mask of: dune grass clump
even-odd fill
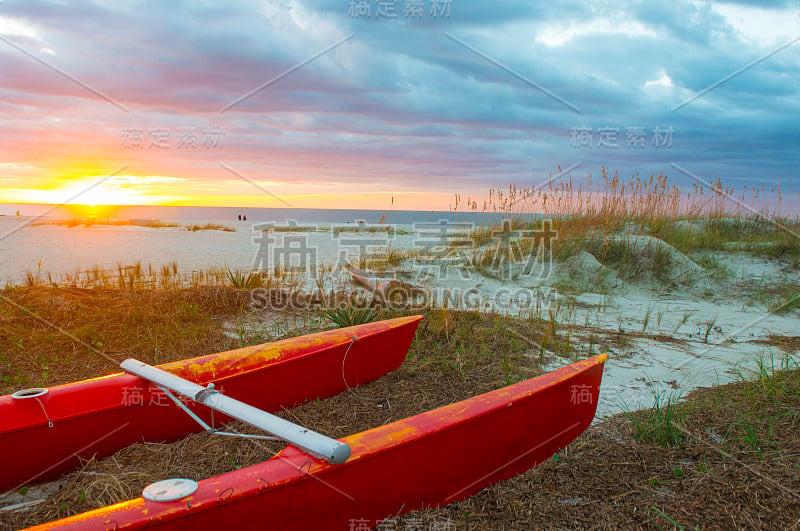
[[[643,178],[635,174],[627,180],[603,167],[598,181],[589,173],[584,181],[578,182],[569,174],[558,180],[551,180],[542,187],[515,187],[489,189],[488,198],[482,201],[457,195],[451,210],[467,214],[479,223],[470,236],[478,249],[490,245],[499,229],[497,217],[509,220],[511,229],[517,231],[523,248],[526,238],[540,238],[541,218],[551,218],[555,259],[563,261],[582,249],[590,252],[604,264],[606,260],[622,268],[621,273],[635,278],[641,273],[629,254],[620,245],[607,242],[608,235],[619,234],[630,240],[643,234],[662,240],[684,254],[690,255],[703,250],[740,250],[761,256],[783,260],[794,269],[800,269],[800,219],[782,216],[781,192],[777,189],[778,203],[765,202],[763,190],[753,189],[749,198],[716,181],[711,186],[695,185],[684,195],[677,186],[668,184],[667,176],[661,174]],[[654,258],[654,277],[667,280],[668,256],[663,254]]]
[[[136,226],[140,226],[150,228],[176,228],[180,225],[172,222],[167,222],[155,219],[149,220],[131,220],[126,223],[124,222],[120,224],[127,224]]]
[[[755,286],[750,296],[749,303],[757,303],[762,306],[771,313],[782,314],[789,313],[800,308],[800,288],[795,281],[790,280],[779,282],[762,282]]]
[[[774,237],[770,245],[754,245],[750,250],[752,253],[762,255],[768,258],[780,260],[786,263],[792,270],[796,270],[800,269],[800,223],[793,223],[786,226],[775,232]]]
[[[189,286],[188,276],[179,271],[177,262],[171,262],[160,267],[156,267],[151,264],[143,265],[140,260],[131,265],[124,265],[120,264],[114,269],[108,269],[98,266],[88,269],[66,273],[56,277],[51,273],[42,271],[40,266],[36,271],[26,270],[22,285],[29,287],[66,287],[86,289],[100,288],[107,289],[113,288],[122,289],[168,289]],[[219,285],[219,282],[210,282],[210,274],[204,286]]]
[[[243,272],[227,269],[226,274],[231,286],[237,289],[256,289],[264,286],[266,276],[264,272],[256,271]]]
[[[186,225],[185,227],[188,231],[192,232],[205,231],[215,231],[232,232],[236,232],[236,229],[226,226],[218,224],[208,223],[202,225],[198,224]]]
[[[150,228],[178,228],[182,226],[173,222],[169,222],[156,219],[130,220],[121,220],[93,218],[72,218],[68,219],[40,221],[32,224],[32,226],[64,226],[68,228],[81,227],[104,226],[136,226]],[[236,229],[228,226],[212,223],[204,224],[191,224],[185,225],[182,227],[191,232],[206,231],[213,231],[236,232]]]
[[[644,271],[644,267],[640,255],[636,251],[631,242],[624,240],[588,238],[581,243],[581,248],[591,254],[600,262],[605,265],[614,266],[625,278],[634,279],[640,278]]]
[[[205,270],[193,271],[181,271],[176,261],[156,266],[138,261],[130,265],[118,264],[116,268],[110,269],[97,266],[90,269],[80,270],[56,276],[51,273],[42,271],[41,265],[35,270],[26,271],[21,284],[28,287],[65,287],[85,289],[121,289],[125,290],[156,289],[162,290],[194,287],[198,288],[235,286],[236,281],[231,279],[228,269],[212,267]],[[233,277],[241,274],[235,271]]]
[[[180,225],[155,219],[139,220],[119,220],[103,218],[70,218],[68,219],[63,219],[40,221],[32,224],[32,226],[63,226],[69,228],[79,227],[108,226],[138,226],[150,228],[175,228]]]

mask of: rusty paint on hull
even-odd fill
[[[601,355],[508,387],[341,439],[352,447],[352,458],[342,465],[331,465],[290,446],[265,462],[202,481],[194,494],[177,502],[157,503],[139,498],[50,523],[33,529],[138,529],[154,527],[161,529],[204,529],[224,526],[231,529],[349,529],[353,521],[367,521],[372,527],[385,518],[425,506],[443,505],[469,496],[491,484],[521,473],[552,456],[586,429],[594,417],[606,354]]]
[[[86,459],[94,455],[103,457],[136,442],[174,441],[202,428],[182,412],[159,390],[134,375],[119,373],[49,388],[49,392],[39,399],[13,400],[9,394],[0,398],[0,491],[56,477],[81,463],[74,454]],[[158,367],[202,385],[213,383],[227,395],[268,411],[275,411],[317,398],[327,397],[372,380],[396,369],[403,362],[421,317],[412,316],[345,328],[164,364]],[[207,422],[211,421],[209,410],[194,403],[191,408]],[[229,420],[218,414],[214,417],[218,423]],[[48,418],[54,423],[48,427]]]

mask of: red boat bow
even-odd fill
[[[170,399],[151,384],[132,374],[119,373],[50,388],[40,397],[16,399],[9,394],[0,398],[0,491],[17,488],[27,484],[53,478],[80,465],[79,458],[104,457],[134,443],[143,441],[160,442],[177,440],[191,433],[201,431],[201,427],[172,403]],[[163,364],[159,368],[203,386],[212,382],[229,396],[265,411],[278,411],[319,397],[325,398],[373,380],[398,368],[404,360],[421,316],[411,316],[334,330]],[[192,403],[188,406],[206,422],[211,422],[209,408]],[[227,419],[218,414],[217,423]]]

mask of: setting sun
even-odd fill
[[[90,206],[109,205],[156,204],[163,198],[146,195],[135,190],[121,188],[113,181],[114,177],[104,181],[102,176],[80,178],[67,185],[52,189],[44,190],[31,190],[24,194],[25,201],[33,203],[62,204]]]
[[[171,193],[175,182],[182,183],[182,179],[157,176],[82,174],[73,171],[62,174],[58,177],[50,179],[47,186],[37,188],[19,187],[6,190],[7,201],[22,203],[78,205],[92,207],[104,205],[152,205],[165,204],[187,200],[188,195]]]
[[[69,201],[72,204],[79,204],[91,207],[96,207],[99,205],[119,205],[142,204],[142,202],[150,202],[143,195],[134,191],[114,189],[110,189],[102,184],[88,190],[80,185],[86,184],[82,183],[65,190],[65,195],[76,199]]]

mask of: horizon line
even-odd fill
[[[51,203],[29,202],[10,202],[0,200],[0,206],[5,205],[21,205],[40,206],[61,208],[80,207],[96,209],[113,208],[149,208],[153,207],[162,208],[219,208],[242,209],[262,209],[285,210],[325,210],[340,211],[357,210],[381,212],[438,212],[467,213],[466,211],[462,212],[450,210],[391,208],[393,209],[359,208],[335,208],[307,207],[297,206],[291,207],[283,206],[279,207],[263,206],[208,205],[153,204],[100,204],[92,205],[81,203]],[[494,213],[489,211],[477,213]],[[472,210],[468,213],[474,213]]]

